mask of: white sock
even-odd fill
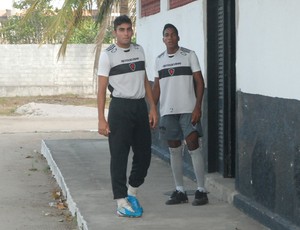
[[[204,177],[205,173],[204,164],[204,158],[201,150],[200,151],[200,148],[196,149],[191,151],[190,150],[188,151],[190,154],[192,161],[193,167],[197,182],[197,184],[199,191],[205,191],[204,186]]]
[[[125,198],[121,198],[116,200],[117,202],[117,207],[120,208],[124,207],[125,208],[132,212],[134,212],[132,208],[128,202]]]
[[[117,204],[118,208],[127,206],[128,204],[127,200],[125,198],[121,198],[116,200],[117,202]]]
[[[176,190],[184,193],[185,191],[184,187],[182,186],[176,186]]]
[[[198,187],[197,190],[199,190],[201,192],[206,192],[206,189],[202,187]]]
[[[172,172],[176,188],[182,188],[183,191],[183,172],[182,153],[182,145],[177,148],[169,148],[170,154],[170,160]]]
[[[132,187],[130,184],[128,187],[128,193],[127,191],[128,195],[135,196],[136,197],[137,196],[137,192],[138,188],[136,187]]]

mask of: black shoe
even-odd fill
[[[194,206],[204,205],[208,203],[208,199],[207,194],[206,192],[202,192],[198,190],[195,193],[195,198],[193,202],[192,203],[193,207]]]
[[[165,204],[167,205],[171,205],[183,203],[188,203],[188,198],[186,192],[183,193],[183,192],[176,190],[175,190],[170,197],[169,200],[167,200]]]

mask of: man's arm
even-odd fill
[[[149,121],[151,128],[155,128],[157,126],[158,118],[157,112],[156,105],[154,102],[154,100],[152,92],[151,86],[147,77],[147,75],[145,75],[145,79],[144,81],[146,96],[147,100],[149,104],[150,109],[149,114]]]
[[[196,102],[194,110],[192,114],[192,124],[195,124],[200,121],[202,113],[202,102],[204,91],[204,80],[201,71],[198,71],[193,73],[193,77],[195,86]]]
[[[153,96],[155,105],[157,105],[159,100],[160,95],[160,91],[159,78],[157,77],[155,77],[154,83],[152,89]]]
[[[110,132],[109,125],[106,120],[105,115],[106,94],[106,93],[108,82],[108,77],[100,76],[98,76],[98,88],[97,97],[98,115],[98,133],[105,136],[108,136],[109,132]]]

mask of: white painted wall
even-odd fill
[[[19,96],[52,95],[71,93],[81,95],[95,94],[95,82],[96,78],[93,74],[93,70],[95,57],[95,44],[81,45],[68,45],[66,56],[56,60],[60,45],[41,45],[27,44],[25,45],[0,45],[0,97]],[[108,45],[104,45],[104,49]]]
[[[300,99],[300,92],[299,88],[300,82],[300,13],[299,15],[300,4],[300,0],[236,0],[236,52],[237,89],[243,92],[253,94],[292,99]],[[154,63],[156,56],[164,50],[164,45],[162,41],[162,31],[164,24],[169,22],[177,26],[181,38],[180,45],[195,50],[199,58],[205,80],[206,82],[206,0],[199,0],[179,8],[172,10],[168,10],[168,1],[162,0],[160,13],[146,17],[140,18],[138,13],[137,22],[137,42],[144,47],[147,59],[147,69],[150,80],[153,80],[155,75],[154,68]],[[137,1],[137,13],[140,8],[139,1]]]
[[[300,82],[300,16],[299,12],[300,6],[300,0],[237,0],[236,8],[237,12],[237,60],[236,64],[237,76],[237,89],[247,93],[264,95],[274,97],[293,99],[300,99],[300,92],[299,88]]]
[[[205,48],[206,40],[205,32],[206,30],[206,16],[204,13],[205,6],[204,4],[205,0],[198,0],[179,8],[169,10],[168,1],[164,0],[161,0],[161,9],[160,13],[146,17],[141,18],[139,13],[140,11],[140,2],[137,0],[137,43],[143,46],[147,60],[147,71],[149,80],[153,80],[156,74],[154,70],[154,65],[156,57],[165,50],[165,46],[162,40],[162,32],[163,28],[166,23],[171,23],[175,25],[179,32],[180,40],[179,45],[193,50],[197,53],[204,77],[206,76],[206,66],[205,62],[206,52]]]

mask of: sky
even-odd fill
[[[11,9],[12,4],[12,0],[0,0],[0,9],[3,10],[7,9]]]

